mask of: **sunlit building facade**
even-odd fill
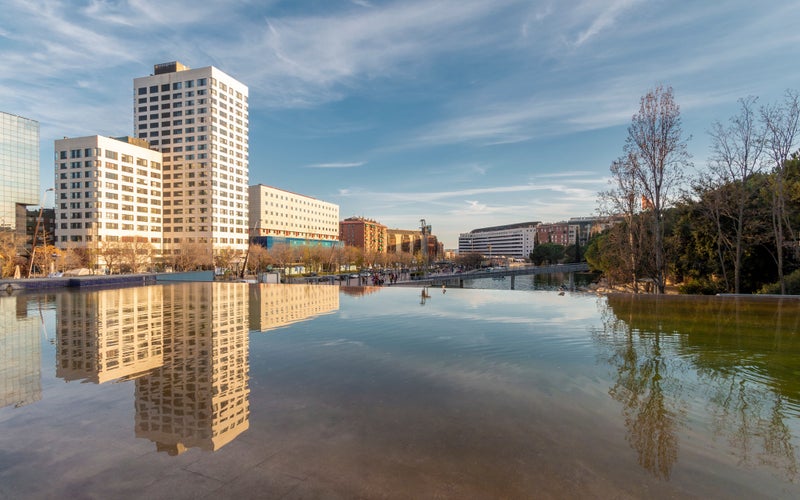
[[[319,245],[327,247],[340,245],[339,238],[339,205],[262,184],[249,186],[249,221],[252,241],[267,248],[272,248],[275,244],[304,245]]]
[[[459,245],[458,250],[459,254],[478,253],[486,257],[501,257],[528,258],[534,247],[537,227],[540,222],[525,222],[515,224],[475,229],[468,233],[459,234]]]
[[[124,244],[139,252],[142,262],[137,263],[145,267],[159,258],[162,248],[162,156],[160,152],[149,149],[146,141],[130,137],[114,138],[96,135],[92,136],[55,140],[56,243],[59,248],[87,248],[97,255],[100,268],[106,267],[112,263],[106,262],[110,248]]]
[[[387,234],[388,227],[373,220],[360,217],[351,217],[344,220],[339,223],[339,238],[345,245],[357,247],[366,252],[381,253],[386,253]]]
[[[26,205],[40,205],[40,184],[39,125],[37,121],[0,111],[0,179],[0,230],[12,230],[24,235],[25,225]]]
[[[178,62],[156,64],[152,75],[134,79],[134,128],[138,138],[148,140],[151,148],[163,153],[163,241],[165,255],[179,253],[182,245],[191,244],[203,246],[214,255],[224,251],[246,252],[248,244],[248,187],[249,183],[248,142],[249,127],[248,108],[248,87],[215,67],[192,69]]]

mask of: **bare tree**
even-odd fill
[[[257,244],[251,244],[248,251],[247,267],[254,273],[259,273],[266,269],[272,262],[271,258],[265,247]]]
[[[98,255],[102,258],[103,262],[109,273],[114,274],[115,268],[118,272],[121,261],[122,249],[119,241],[112,241],[106,240],[98,250]]]
[[[793,229],[788,221],[786,206],[786,202],[788,194],[786,188],[786,164],[796,143],[800,127],[800,96],[797,91],[787,90],[785,94],[783,103],[767,106],[761,108],[761,118],[765,128],[765,143],[766,155],[773,172],[772,179],[774,183],[772,191],[772,222],[775,239],[777,268],[781,294],[786,294],[784,271],[784,247],[786,243],[786,230],[789,234],[789,240],[793,244],[795,239]]]
[[[621,238],[611,238],[607,239],[608,244],[614,243],[619,247],[615,250],[622,256],[623,269],[618,269],[631,280],[634,293],[639,293],[638,280],[644,251],[642,218],[640,217],[642,192],[640,184],[640,178],[634,173],[634,162],[629,156],[620,158],[613,162],[610,168],[611,174],[611,188],[600,193],[601,211],[604,215],[615,217],[622,217],[622,225],[618,230],[624,231],[625,236]]]
[[[676,199],[677,189],[685,179],[684,171],[691,163],[685,140],[683,136],[679,106],[675,103],[672,88],[659,85],[641,98],[639,111],[632,118],[624,148],[631,165],[631,170],[641,187],[648,212],[647,218],[653,238],[652,256],[654,264],[650,274],[656,286],[657,293],[664,293],[666,284],[666,264],[664,244],[664,212]]]
[[[17,266],[23,266],[25,262],[25,258],[21,255],[25,252],[24,244],[26,239],[14,231],[10,231],[0,230],[0,277],[9,277],[14,276]]]
[[[129,237],[118,244],[119,254],[119,261],[120,267],[132,273],[136,273],[143,272],[152,261],[154,250],[153,246],[146,238],[138,237]]]
[[[287,267],[294,263],[297,258],[297,253],[292,246],[285,244],[275,244],[269,251],[271,257],[278,265],[283,272],[286,272]]]
[[[740,112],[731,118],[727,127],[718,122],[714,123],[709,133],[711,140],[711,156],[709,160],[709,168],[713,177],[712,194],[709,198],[710,204],[708,212],[714,220],[718,232],[717,245],[720,262],[724,275],[725,263],[724,253],[727,248],[732,255],[734,274],[734,293],[740,292],[743,243],[747,234],[746,228],[753,215],[746,211],[755,192],[750,185],[751,178],[760,170],[762,152],[764,148],[765,130],[758,122],[754,108],[757,98],[751,96],[739,100]],[[732,239],[725,230],[723,218],[731,221],[733,228]]]
[[[346,258],[349,265],[354,266],[359,269],[363,267],[364,259],[364,254],[362,250],[358,247],[352,246],[345,246],[345,252]]]
[[[212,267],[213,263],[211,254],[207,245],[196,242],[182,244],[177,252],[172,254],[172,263],[175,269],[184,271],[200,269],[208,269]]]

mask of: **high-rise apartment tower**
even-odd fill
[[[215,67],[192,69],[177,62],[156,64],[152,75],[134,79],[134,127],[137,137],[148,140],[152,148],[163,153],[163,247],[166,260],[185,245],[205,248],[213,256],[230,249],[243,255],[248,245],[248,128],[248,87]]]

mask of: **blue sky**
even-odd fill
[[[738,98],[754,94],[762,105],[778,101],[786,89],[800,87],[800,1],[495,0],[350,0],[78,1],[0,0],[0,110],[35,119],[41,123],[43,189],[51,186],[53,140],[66,136],[133,134],[133,78],[151,74],[153,64],[177,60],[193,68],[214,65],[250,87],[250,182],[267,184],[339,204],[342,218],[359,214],[392,227],[413,229],[423,217],[448,248],[456,246],[458,234],[475,228],[533,220],[552,221],[595,214],[597,192],[607,188],[608,167],[622,152],[626,129],[642,95],[659,83],[673,86],[697,171],[705,168],[710,124],[735,114]]]

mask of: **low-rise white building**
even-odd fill
[[[147,264],[162,253],[162,153],[148,149],[146,141],[130,137],[113,138],[95,135],[75,138],[66,138],[55,141],[55,186],[56,246],[63,249],[72,248],[88,249],[98,256],[98,264],[101,268],[108,264],[103,256],[105,250],[120,243],[147,246]]]
[[[261,184],[249,186],[249,220],[251,241],[270,249],[275,244],[303,245],[308,244],[330,246],[339,245],[339,206],[322,200]]]

